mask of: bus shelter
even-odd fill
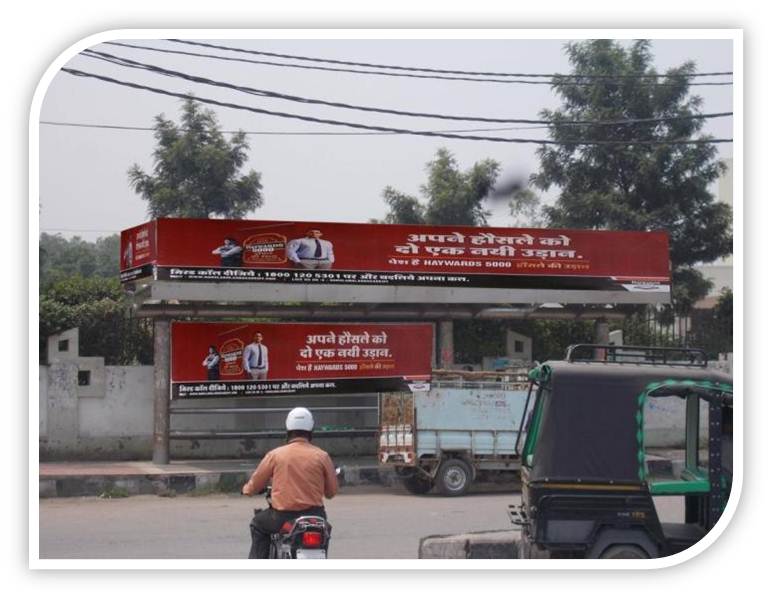
[[[355,396],[430,382],[432,367],[448,367],[453,361],[452,321],[462,319],[594,319],[598,342],[607,341],[608,321],[622,316],[619,305],[669,303],[670,281],[668,238],[665,232],[640,232],[438,226],[178,219],[158,219],[121,232],[121,282],[132,296],[137,315],[153,317],[155,338],[154,462],[168,463],[172,416],[282,412],[286,407],[238,406],[236,398],[275,398],[330,393]],[[249,432],[200,431],[200,438],[269,437],[279,435],[275,429]],[[377,409],[377,401],[367,405],[343,402],[320,409],[359,411]],[[326,430],[332,436],[375,434],[375,429]],[[261,357],[264,346],[269,365],[264,379],[254,372]],[[203,364],[210,346],[218,356],[217,372]],[[225,408],[216,404],[218,399],[229,402]],[[189,432],[177,438],[197,438]]]

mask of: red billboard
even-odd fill
[[[126,230],[121,232],[120,263],[121,280],[132,280],[152,275],[156,257],[156,221],[152,221]]]
[[[227,220],[161,219],[122,233],[122,253],[129,250],[127,244],[140,233],[132,231],[146,230],[155,235],[150,262],[122,264],[121,279],[126,282],[151,275],[159,280],[192,281],[262,282],[294,284],[426,286],[480,288],[519,288],[670,293],[668,234],[664,232],[647,232],[408,225],[361,224]]]
[[[346,393],[355,392],[377,392],[407,389],[409,384],[430,379],[433,342],[433,328],[432,324],[315,323],[173,322],[171,329],[171,374],[172,398]]]

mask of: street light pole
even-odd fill
[[[169,450],[169,437],[170,417],[169,413],[170,391],[170,322],[168,318],[156,317],[154,321],[154,421],[153,444],[153,464],[168,464],[170,459]]]

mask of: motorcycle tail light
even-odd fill
[[[305,532],[302,534],[301,541],[303,547],[308,548],[317,548],[321,547],[322,543],[322,534],[319,532]]]
[[[293,525],[293,521],[285,521],[280,529],[280,533],[285,533],[283,534],[289,533],[292,529]]]

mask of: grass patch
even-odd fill
[[[101,499],[126,498],[130,495],[126,488],[116,486],[112,486],[105,489],[102,493],[97,496]]]

